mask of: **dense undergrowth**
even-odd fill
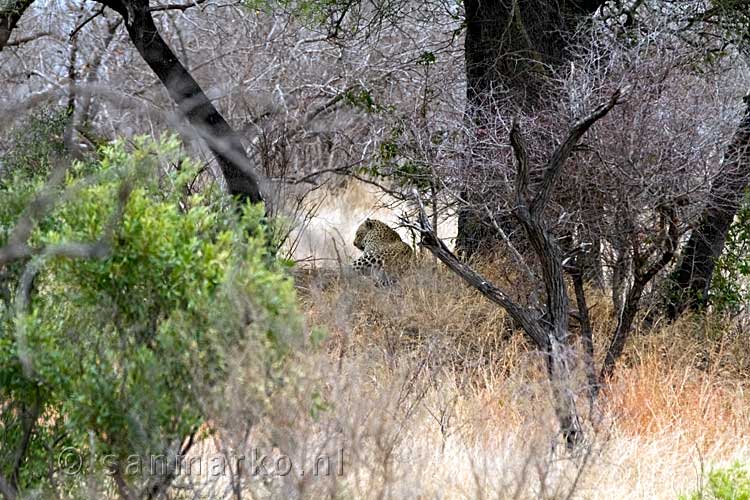
[[[55,180],[63,151],[56,142],[20,157],[6,156],[0,192],[0,244],[12,241],[14,228],[45,189],[60,197],[34,221],[28,242],[39,251],[3,267],[0,355],[2,466],[18,468],[14,482],[30,496],[53,492],[74,498],[126,497],[122,484],[145,495],[162,476],[142,468],[119,470],[130,458],[177,450],[202,465],[169,477],[169,495],[175,498],[621,498],[746,498],[750,427],[748,318],[732,281],[729,308],[636,329],[615,372],[593,407],[589,407],[582,365],[576,365],[579,412],[585,417],[586,442],[571,454],[561,444],[542,357],[506,314],[427,256],[393,286],[384,287],[338,269],[290,271],[269,256],[257,207],[241,214],[216,190],[193,193],[186,187],[198,171],[173,139],[139,141],[104,145],[89,161],[73,163]],[[596,360],[602,360],[614,319],[607,290],[590,293]],[[485,276],[522,296],[526,287],[510,260],[494,256],[476,264]],[[60,453],[73,448],[83,461],[80,470],[67,475]],[[45,250],[71,251],[70,242],[101,252],[75,258]],[[16,467],[12,458],[28,435],[26,458]],[[58,120],[41,120],[34,126],[59,126]]]
[[[579,406],[589,418],[587,445],[574,456],[566,455],[559,443],[541,357],[501,310],[464,286],[450,273],[427,262],[392,288],[377,287],[363,279],[339,279],[317,286],[309,277],[299,284],[302,307],[310,324],[328,329],[327,352],[318,354],[324,365],[337,367],[337,373],[326,378],[338,381],[328,396],[335,415],[354,409],[365,419],[351,425],[352,475],[366,474],[357,492],[365,497],[400,497],[417,491],[430,498],[670,498],[702,491],[710,478],[705,471],[720,470],[735,461],[747,464],[749,423],[747,318],[715,315],[686,317],[677,322],[637,330],[619,367],[590,414],[585,396],[585,377],[580,373]],[[598,361],[602,359],[608,339],[601,334],[612,330],[607,298],[603,294],[591,305]],[[481,264],[487,274],[511,274],[503,260]],[[372,436],[360,430],[373,427]]]

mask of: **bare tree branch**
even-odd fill
[[[189,9],[200,5],[206,2],[208,0],[195,0],[191,3],[179,4],[169,4],[152,7],[148,8],[150,12],[160,12],[172,10],[178,10],[183,12]]]
[[[14,462],[11,477],[11,485],[16,491],[18,488],[18,481],[22,463],[26,455],[37,420],[40,414],[39,393],[38,387],[31,408],[21,407],[21,420],[23,431],[22,438],[15,453]]]
[[[39,32],[32,35],[21,37],[16,38],[12,41],[8,41],[5,45],[5,47],[9,47],[18,46],[44,37],[51,36],[51,32]]]
[[[662,243],[662,252],[655,262],[650,264],[645,260],[639,262],[636,258],[633,283],[626,295],[624,304],[602,366],[598,382],[595,388],[596,392],[612,376],[617,362],[622,355],[636,315],[638,311],[643,292],[647,284],[672,261],[679,239],[679,234],[676,223],[674,213],[671,209],[664,209],[666,221],[665,234]]]
[[[577,318],[580,325],[584,364],[588,385],[588,391],[591,408],[596,398],[598,382],[596,371],[594,355],[593,330],[590,319],[584,286],[584,273],[580,262],[576,262],[570,272],[574,286],[576,300],[578,311]]]
[[[607,103],[602,104],[587,116],[575,124],[562,142],[556,149],[544,169],[544,174],[541,187],[529,207],[531,215],[535,217],[540,216],[548,202],[553,188],[565,163],[581,138],[589,129],[595,123],[606,115],[619,101],[623,92],[618,88],[612,95]]]
[[[419,207],[419,225],[409,225],[421,234],[421,245],[428,250],[451,270],[488,299],[505,309],[512,318],[520,324],[529,337],[539,349],[546,351],[549,347],[549,341],[546,335],[536,323],[536,318],[539,314],[534,311],[523,307],[515,303],[506,292],[494,285],[470,267],[459,260],[438,237],[430,222],[423,204],[416,190],[413,190],[413,196]]]
[[[71,32],[69,36],[70,39],[73,39],[82,28],[95,19],[103,14],[105,6],[101,6],[99,9],[77,25]]]

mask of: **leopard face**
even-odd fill
[[[357,271],[363,273],[370,272],[390,274],[401,272],[410,266],[414,255],[411,247],[404,242],[396,231],[381,221],[373,219],[366,219],[357,230],[354,241],[354,246],[363,251],[362,255],[353,262],[352,267]]]

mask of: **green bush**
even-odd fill
[[[679,500],[750,500],[750,475],[746,466],[738,462],[736,462],[729,467],[713,469],[708,473],[706,482],[702,487],[688,495],[681,495]]]
[[[37,268],[28,305],[21,299],[18,283],[10,284],[0,315],[0,441],[0,472],[6,480],[13,475],[15,453],[26,449],[16,482],[20,490],[43,489],[55,482],[72,491],[81,486],[84,474],[107,474],[133,457],[175,451],[183,439],[195,431],[204,419],[203,410],[229,376],[233,355],[253,362],[258,377],[243,388],[260,412],[272,391],[285,383],[287,352],[301,336],[292,281],[268,253],[262,225],[263,208],[249,206],[240,214],[233,203],[215,192],[186,196],[184,187],[198,169],[189,160],[179,157],[179,144],[174,138],[156,142],[139,138],[129,152],[121,142],[105,148],[93,175],[80,165],[73,166],[59,191],[60,201],[39,223],[30,240],[32,247],[40,250],[34,258],[18,263],[14,279]],[[0,184],[0,246],[6,242],[11,227],[42,183],[35,179]],[[44,251],[75,242],[87,244],[98,241],[106,243],[107,253],[89,258],[75,258]],[[60,451],[72,446],[84,458],[82,472],[72,477],[61,473]],[[138,470],[125,478],[136,485],[149,479]],[[164,174],[163,165],[180,163],[181,171]],[[29,428],[33,429],[28,447],[22,444]]]
[[[710,298],[712,305],[719,310],[736,313],[742,311],[750,301],[750,201],[746,200],[740,208],[728,233],[723,253],[717,261],[711,285]]]
[[[0,169],[9,172],[16,172],[20,171],[27,175],[46,175],[49,171],[53,162],[66,155],[64,140],[65,129],[69,121],[69,113],[64,108],[40,108],[23,121],[20,126],[13,129],[4,140],[0,142]]]

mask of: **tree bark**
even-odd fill
[[[230,194],[236,196],[243,202],[259,203],[264,201],[260,186],[260,181],[243,147],[239,136],[230,126],[204,93],[202,89],[179,60],[161,36],[154,22],[148,0],[98,0],[104,5],[121,14],[132,42],[143,58],[161,81],[182,113],[197,130],[217,159]]]
[[[584,284],[585,279],[584,272],[586,265],[582,265],[577,257],[571,275],[572,278],[578,311],[578,320],[580,327],[580,332],[581,344],[583,351],[583,360],[587,380],[590,408],[592,408],[596,397],[596,388],[598,385],[598,379],[596,374],[594,352],[593,333],[585,291]]]
[[[6,46],[15,27],[25,11],[33,2],[33,0],[12,0],[7,3],[3,2],[2,8],[0,8],[0,52]]]
[[[566,60],[569,37],[583,17],[594,13],[605,1],[564,0],[556,2],[541,0],[465,0],[466,26],[465,49],[465,64],[467,80],[467,104],[479,110],[492,110],[492,101],[502,92],[509,91],[523,109],[531,109],[541,98],[549,67],[557,67]]]
[[[544,94],[545,81],[549,67],[557,67],[566,60],[569,37],[582,18],[595,12],[605,0],[563,0],[556,2],[541,0],[465,0],[464,5],[466,14],[465,67],[467,82],[466,121],[469,128],[481,133],[482,129],[491,125],[491,120],[499,111],[498,103],[509,95],[521,109],[530,111],[540,104]],[[459,254],[465,259],[484,249],[490,248],[497,243],[498,237],[482,208],[483,202],[481,194],[468,190],[461,194],[467,205],[458,212],[458,234],[456,244]],[[508,227],[509,217],[498,217],[499,221],[509,235],[513,233],[512,227]],[[467,168],[471,170],[473,162],[470,155]]]
[[[18,493],[16,489],[11,486],[7,480],[0,476],[0,492],[6,500],[16,500]]]
[[[726,152],[722,172],[711,188],[708,204],[704,210],[684,249],[681,263],[672,275],[672,289],[669,295],[666,308],[668,317],[673,320],[686,310],[700,310],[706,306],[716,259],[721,256],[729,229],[744,197],[750,181],[750,93],[743,99],[746,106],[745,112],[733,139]]]

